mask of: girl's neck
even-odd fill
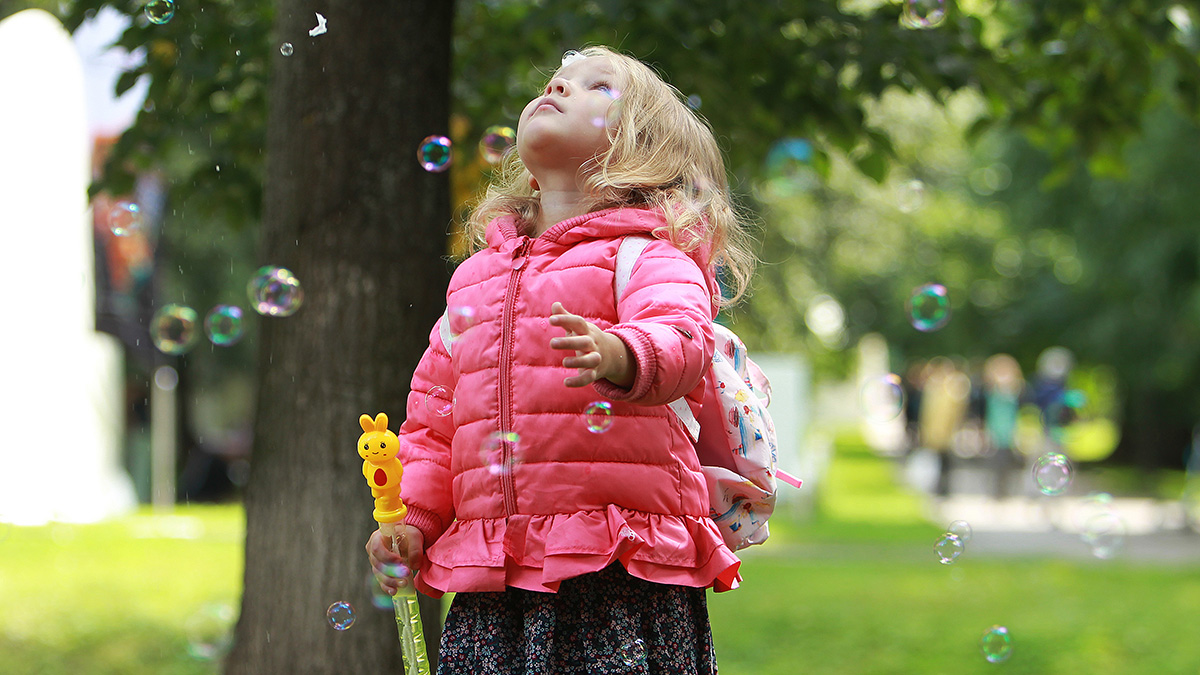
[[[589,209],[589,200],[585,194],[575,189],[558,190],[554,189],[542,189],[539,198],[540,208],[538,218],[532,225],[531,235],[535,237],[539,236],[559,222],[587,213]]]

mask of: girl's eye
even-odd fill
[[[600,82],[593,85],[592,88],[597,90],[602,91],[607,93],[612,91],[611,86],[606,83]]]

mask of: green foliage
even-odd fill
[[[257,224],[261,209],[265,133],[268,32],[272,15],[271,3],[218,0],[198,6],[180,5],[172,19],[161,25],[150,23],[143,14],[143,3],[133,1],[117,3],[100,0],[74,0],[62,18],[67,28],[73,31],[85,19],[106,6],[129,14],[132,23],[114,44],[131,52],[144,51],[145,62],[120,76],[116,88],[119,95],[141,78],[150,78],[146,102],[133,125],[120,138],[105,165],[103,178],[90,188],[93,194],[101,190],[117,195],[129,194],[138,173],[160,173],[168,186],[168,204],[187,200],[192,206],[191,219],[229,223],[238,229]]]

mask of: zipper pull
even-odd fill
[[[519,270],[524,267],[527,261],[527,253],[532,244],[532,240],[525,238],[524,242],[513,251],[513,258],[511,262],[511,268],[514,270]]]

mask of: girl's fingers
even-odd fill
[[[572,350],[582,352],[592,352],[596,351],[596,346],[595,342],[590,336],[584,335],[575,335],[577,336],[557,337],[550,340],[550,347],[557,350]]]
[[[585,369],[596,369],[601,363],[601,357],[596,351],[584,354],[564,358],[562,362],[563,366],[568,368]]]
[[[564,385],[568,387],[575,388],[586,386],[596,381],[595,370],[583,370],[578,374],[564,379]]]

